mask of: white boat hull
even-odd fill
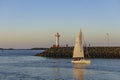
[[[89,60],[83,60],[85,59],[77,61],[73,60],[72,63],[76,63],[85,64],[90,64],[92,62]]]

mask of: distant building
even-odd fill
[[[66,47],[68,47],[68,44],[66,44]]]
[[[55,34],[56,44],[52,46],[54,47],[59,47],[59,40],[60,34],[58,32]]]
[[[89,44],[89,47],[91,47],[91,44]]]

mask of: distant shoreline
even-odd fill
[[[37,48],[25,49],[20,49],[8,48],[9,49],[0,48],[0,50],[47,50],[49,48]]]

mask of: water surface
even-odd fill
[[[71,59],[56,59],[48,58],[33,56],[34,55],[37,53],[42,52],[41,50],[6,50],[4,51],[0,51],[0,80],[119,80],[120,78],[120,60],[118,59],[91,59],[91,62],[93,62],[89,65],[75,65],[71,64]]]

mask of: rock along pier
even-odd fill
[[[86,59],[87,58],[120,58],[120,47],[86,47],[84,49]],[[35,56],[49,57],[54,58],[72,58],[73,52],[73,47],[60,47],[54,48],[56,47],[52,47],[48,49],[41,53],[36,54]]]

